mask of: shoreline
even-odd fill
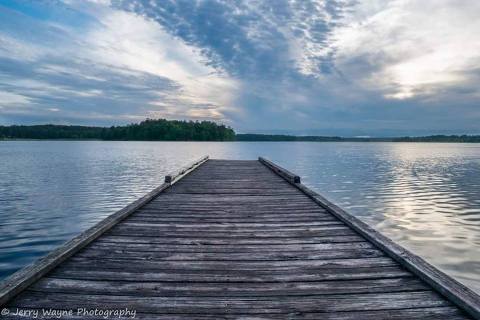
[[[92,139],[36,139],[4,138],[0,138],[0,142],[7,141],[87,141],[110,142],[220,142],[233,143],[231,142],[240,143],[269,142],[276,143],[278,142],[306,143],[344,143],[348,142],[361,143],[444,143],[453,144],[457,143],[468,144],[476,144],[480,143],[480,141],[430,141],[426,140],[422,141],[394,140],[372,140],[368,139],[364,140],[352,139],[354,140],[346,139],[330,141],[293,140],[227,140],[223,141],[217,140],[114,140]]]

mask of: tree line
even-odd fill
[[[0,126],[0,138],[7,139],[86,139],[109,140],[181,141],[231,141],[235,139],[235,132],[231,128],[224,125],[209,121],[184,121],[160,119],[156,120],[148,119],[139,123],[122,126],[103,127],[81,126],[55,125],[50,124],[44,125],[36,125],[26,126],[22,125]]]
[[[236,134],[236,140],[239,141],[305,141],[320,142],[343,141],[345,138],[334,136],[305,136],[283,135],[256,134]]]
[[[159,119],[148,119],[139,123],[122,126],[103,127],[85,126],[55,125],[50,124],[25,126],[26,125],[0,126],[0,139],[75,139],[84,140],[88,139],[105,140],[174,141],[296,141],[329,142],[355,141],[360,142],[463,142],[480,143],[480,135],[436,135],[417,137],[395,137],[391,138],[361,137],[311,136],[278,135],[258,134],[238,134],[230,127],[210,121],[186,121]]]
[[[236,141],[293,141],[316,142],[446,142],[469,143],[480,143],[480,135],[437,135],[413,137],[406,136],[404,137],[393,137],[389,138],[375,137],[349,137],[327,136],[305,136],[283,135],[255,134],[236,134]]]

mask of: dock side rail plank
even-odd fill
[[[300,181],[300,177],[270,161],[260,156],[259,161],[305,194],[316,203],[325,209],[387,254],[401,265],[424,281],[437,291],[476,319],[480,319],[480,296],[465,286],[436,268],[418,256],[394,242],[390,239],[355,217],[304,185]]]
[[[173,184],[178,181],[187,174],[195,169],[201,164],[208,160],[209,156],[204,156],[190,163],[178,170],[165,176],[165,183]]]
[[[154,189],[142,197],[102,220],[97,224],[88,229],[30,265],[18,271],[0,283],[0,306],[4,305],[11,299],[35,282],[64,261],[119,223],[141,207],[148,203],[173,184],[181,179],[197,168],[208,160],[209,156],[203,156],[177,171],[165,177],[165,183]]]

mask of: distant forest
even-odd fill
[[[22,125],[0,126],[0,139],[38,139],[113,140],[163,141],[294,141],[335,142],[349,141],[366,142],[463,142],[480,143],[480,135],[437,135],[418,137],[370,138],[349,138],[334,136],[303,136],[256,134],[236,134],[232,128],[209,121],[184,121],[160,119],[156,120],[148,119],[140,123],[121,126],[103,127],[56,125],[51,124],[26,126]]]
[[[282,135],[254,134],[236,134],[236,141],[296,141],[331,142],[340,142],[344,141],[357,142],[459,142],[480,143],[480,135],[437,135],[414,137],[405,136],[405,137],[380,138],[370,137],[349,137],[327,136],[304,136]]]
[[[166,119],[152,120],[148,119],[140,123],[123,126],[101,127],[79,126],[53,125],[43,125],[21,126],[17,125],[9,126],[0,126],[0,138],[7,139],[86,139],[109,140],[127,140],[158,141],[231,141],[235,139],[235,132],[231,128],[208,121],[197,122],[189,121],[165,120]]]
[[[236,140],[239,141],[315,141],[319,142],[332,141],[344,141],[345,138],[334,136],[304,136],[282,135],[255,134],[236,134]]]

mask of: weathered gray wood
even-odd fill
[[[221,195],[229,194],[236,195],[255,195],[261,192],[266,195],[281,195],[285,196],[298,194],[294,191],[290,190],[291,191],[286,191],[279,189],[274,189],[262,191],[261,189],[243,189],[209,188],[205,188],[201,190],[194,188],[183,188],[176,191],[175,194],[192,195],[198,194]]]
[[[429,285],[401,266],[363,236],[297,188],[292,188],[291,184],[299,185],[291,172],[282,177],[272,173],[271,169],[258,161],[210,160],[181,180],[172,178],[173,186],[70,257],[30,286],[9,303],[8,307],[72,309],[79,305],[89,308],[116,308],[128,306],[138,311],[136,318],[149,319],[339,319],[468,319],[447,300],[433,291]],[[279,174],[282,169],[275,165]]]
[[[311,222],[314,226],[314,222],[327,222],[336,221],[329,215],[320,214],[316,215],[303,216],[296,218],[288,215],[284,216],[264,215],[253,215],[249,214],[243,215],[236,215],[232,217],[224,216],[221,215],[215,219],[215,216],[189,215],[177,215],[165,213],[163,216],[162,213],[144,214],[139,213],[133,221],[159,222],[172,223],[178,222],[179,223],[187,222],[212,223],[251,223],[307,223]]]
[[[237,208],[231,207],[220,209],[222,208],[186,208],[182,209],[178,208],[174,209],[164,208],[158,208],[146,207],[137,213],[136,216],[154,217],[161,218],[177,217],[198,218],[240,218],[244,219],[261,217],[262,219],[275,218],[279,220],[286,219],[290,221],[294,220],[296,218],[300,220],[304,218],[311,218],[312,220],[324,218],[332,218],[333,216],[329,213],[323,210],[305,209],[292,210],[291,208],[265,208],[257,207],[257,211],[251,208]],[[292,212],[297,213],[297,215],[292,214]]]
[[[334,259],[290,260],[245,260],[241,261],[229,260],[203,260],[199,261],[183,260],[152,260],[144,259],[140,261],[102,257],[93,259],[74,256],[64,263],[64,267],[69,267],[73,269],[102,270],[111,269],[118,269],[124,271],[133,271],[138,269],[138,265],[134,262],[141,263],[141,271],[157,271],[170,270],[183,271],[206,270],[215,270],[236,272],[265,271],[299,272],[316,271],[321,272],[321,270],[335,268],[339,272],[344,268],[353,268],[388,267],[397,265],[393,260],[388,257],[377,257]]]
[[[102,295],[82,295],[78,294],[31,292],[18,298],[16,302],[26,307],[37,308],[45,306],[53,308],[63,308],[66,303],[75,308],[81,307],[114,309],[119,306],[130,306],[131,308],[153,313],[185,313],[196,314],[200,313],[215,314],[233,314],[237,313],[254,314],[262,313],[266,314],[291,312],[330,312],[366,310],[389,310],[411,308],[420,308],[450,306],[449,302],[438,298],[437,294],[429,291],[412,292],[379,293],[365,294],[322,295],[318,297],[314,296],[286,296],[264,297],[229,297],[213,299],[209,297],[177,297],[173,299],[169,297],[145,297]]]
[[[133,221],[156,222],[175,223],[194,222],[203,223],[229,223],[229,222],[241,224],[242,223],[291,223],[293,224],[298,223],[312,223],[314,226],[316,222],[329,221],[334,221],[334,217],[326,216],[302,217],[298,218],[285,217],[287,218],[277,217],[279,218],[260,216],[254,217],[250,216],[229,218],[227,217],[220,217],[216,218],[214,217],[182,216],[178,217],[174,216],[170,217],[170,216],[165,217],[156,215],[138,215]]]
[[[203,222],[199,221],[198,225],[186,224],[185,222],[171,223],[155,219],[155,217],[147,218],[146,215],[138,218],[127,221],[117,228],[154,229],[160,231],[188,231],[192,230],[203,231],[232,231],[245,232],[266,231],[270,231],[273,233],[283,231],[287,232],[290,231],[319,231],[335,229],[350,229],[340,222],[335,220],[327,219],[315,221],[315,217],[311,219],[312,223],[308,225],[308,222],[294,222],[296,221],[280,222],[270,221],[270,223],[235,223],[229,224],[226,219],[224,223],[214,222]],[[181,217],[176,217],[177,219]]]
[[[430,307],[428,308],[405,309],[385,310],[373,310],[349,312],[304,312],[286,311],[283,313],[271,314],[246,314],[240,313],[223,315],[213,314],[185,314],[177,313],[161,314],[143,313],[137,312],[134,319],[143,320],[218,320],[219,318],[223,320],[283,320],[287,319],[326,320],[357,320],[361,319],[370,320],[427,320],[462,320],[467,319],[457,307]],[[85,320],[84,316],[78,316],[74,313],[69,319],[79,320],[77,319]],[[4,317],[5,320],[24,319],[10,315]],[[104,317],[99,316],[87,317],[91,320],[104,320]],[[37,311],[41,314],[42,309],[36,309],[26,308],[26,310]],[[59,318],[51,316],[42,319],[55,320]]]
[[[143,243],[158,244],[195,245],[199,246],[206,245],[228,245],[237,244],[244,245],[248,244],[253,245],[253,244],[260,245],[281,244],[285,245],[292,244],[310,244],[362,242],[366,240],[358,235],[342,236],[333,236],[313,237],[307,238],[303,237],[295,238],[258,238],[254,239],[246,237],[241,238],[237,237],[228,239],[224,238],[215,238],[211,237],[207,238],[203,237],[178,238],[164,237],[158,236],[154,237],[135,235],[137,236],[125,235],[115,235],[107,232],[102,238],[97,240],[97,242],[103,241],[121,243]]]
[[[291,271],[251,270],[242,272],[227,270],[187,270],[167,269],[160,271],[145,271],[139,268],[126,271],[115,269],[96,269],[77,267],[65,267],[61,265],[52,273],[52,277],[75,279],[91,280],[130,281],[153,282],[163,281],[168,282],[274,282],[307,281],[343,280],[366,279],[392,278],[405,277],[412,277],[411,273],[396,266],[390,267],[342,268],[340,273],[338,269],[322,269],[321,272],[314,270],[305,270],[300,273],[298,269]]]
[[[190,163],[180,169],[179,170],[165,176],[165,183],[173,184],[174,183],[193,170],[201,164],[208,160],[209,156],[208,155],[202,157],[197,160]]]
[[[160,221],[150,221],[146,222],[139,220],[133,220],[130,218],[124,221],[123,225],[140,227],[145,226],[151,226],[157,228],[157,230],[199,230],[216,231],[223,230],[230,231],[241,230],[244,232],[248,232],[262,230],[283,231],[306,230],[316,230],[315,228],[323,226],[345,226],[342,222],[333,220],[331,221],[323,221],[308,223],[303,222],[299,223],[268,223],[270,224],[262,223],[241,223],[243,224],[235,223],[204,223],[200,222],[196,223],[184,223],[180,222],[176,223],[167,223]]]
[[[178,245],[172,244],[163,244],[116,242],[105,241],[100,239],[87,247],[82,251],[91,250],[130,252],[149,252],[153,253],[157,252],[182,253],[207,253],[214,254],[218,253],[223,254],[228,253],[232,254],[241,253],[247,253],[254,254],[259,253],[284,254],[285,256],[314,252],[340,251],[350,249],[350,250],[361,249],[371,249],[375,247],[370,243],[365,241],[353,242],[331,243],[305,244],[260,244],[258,245],[234,243],[230,245],[214,245],[182,244]]]
[[[289,182],[294,184],[299,183],[301,182],[301,178],[298,176],[285,169],[270,161],[265,158],[261,157],[259,157],[259,161],[263,164],[269,168],[274,172]]]
[[[396,278],[342,281],[296,282],[285,283],[281,282],[261,283],[256,282],[248,283],[226,283],[219,282],[215,283],[153,282],[95,281],[54,278],[45,277],[29,288],[30,291],[65,293],[94,294],[129,295],[158,296],[166,297],[171,296],[194,296],[225,297],[242,296],[251,297],[297,295],[319,295],[365,293],[394,292],[423,291],[428,290],[427,286],[417,279],[413,278]]]
[[[153,225],[149,226],[147,225],[135,226],[122,224],[114,227],[110,230],[111,234],[129,236],[133,234],[140,234],[147,237],[158,237],[156,236],[168,237],[187,238],[192,237],[215,238],[224,238],[228,239],[237,238],[291,238],[308,237],[325,236],[348,235],[353,235],[356,233],[343,225],[331,226],[322,226],[313,228],[296,230],[294,231],[278,230],[267,232],[261,231],[211,230],[162,230]]]
[[[377,249],[366,248],[354,249],[342,249],[315,251],[280,251],[256,252],[252,251],[242,252],[229,252],[225,253],[215,252],[190,252],[186,253],[178,252],[159,251],[158,246],[145,246],[139,249],[138,247],[132,250],[124,247],[114,247],[110,246],[102,250],[90,248],[75,255],[77,257],[93,259],[124,259],[129,261],[138,260],[161,261],[206,261],[210,260],[217,261],[277,261],[308,260],[323,260],[336,259],[381,257],[385,254]]]
[[[293,202],[296,204],[307,204],[312,207],[311,201],[300,192],[297,190],[294,195],[290,195],[287,197],[279,195],[237,195],[224,194],[220,195],[202,194],[189,195],[188,198],[189,202],[210,204],[211,203],[216,203],[221,204],[226,202],[230,204],[234,204],[237,203],[242,204],[246,202],[250,203],[267,204],[274,204],[286,202]],[[179,202],[179,200],[185,200],[185,195],[175,193],[177,189],[175,187],[174,192],[167,193],[156,201],[155,203],[162,204],[184,204]]]
[[[259,158],[259,161],[264,164],[300,190],[319,205],[326,209],[347,225],[384,251],[391,257],[430,285],[436,290],[467,312],[476,319],[480,319],[480,296],[465,286],[434,267],[423,259],[397,244],[362,221],[353,216],[307,187],[301,183],[293,182],[287,177],[293,174],[278,166],[274,165],[269,161],[263,158]]]
[[[292,211],[301,215],[304,214],[316,214],[321,213],[333,216],[324,209],[319,207],[317,208],[306,205],[299,206],[298,208],[293,208],[279,205],[273,206],[272,205],[268,206],[257,204],[255,206],[241,205],[222,206],[220,205],[216,206],[212,205],[201,206],[187,205],[177,207],[172,205],[170,206],[165,205],[161,206],[162,205],[146,205],[139,213],[145,212],[147,213],[151,212],[157,215],[161,213],[174,215],[177,214],[192,214],[196,215],[200,213],[215,215],[219,213],[228,214],[234,214],[234,213],[255,215],[260,214],[277,214],[286,213],[290,215],[289,218],[297,216],[292,214]]]
[[[0,306],[4,304],[16,295],[67,259],[111,228],[156,197],[162,192],[170,186],[170,183],[165,183],[150,192],[144,196],[104,219],[97,224],[83,232],[66,243],[39,260],[15,273],[0,283]],[[189,171],[185,171],[180,175],[176,176],[176,179],[180,179],[206,161],[209,157],[204,157],[189,166]]]
[[[266,241],[276,240],[288,242],[297,240],[296,241],[308,243],[320,241],[321,238],[330,237],[342,237],[355,236],[355,232],[349,229],[337,230],[327,230],[317,234],[308,232],[292,234],[286,234],[282,233],[273,235],[262,233],[244,233],[240,234],[220,233],[211,234],[195,232],[186,232],[182,233],[178,232],[165,232],[159,233],[154,230],[148,231],[141,228],[123,228],[115,229],[110,230],[108,234],[130,238],[132,233],[139,233],[138,237],[147,238],[167,238],[172,240],[189,239],[201,239],[207,241],[221,241],[232,242],[253,240],[251,241],[260,240]]]

